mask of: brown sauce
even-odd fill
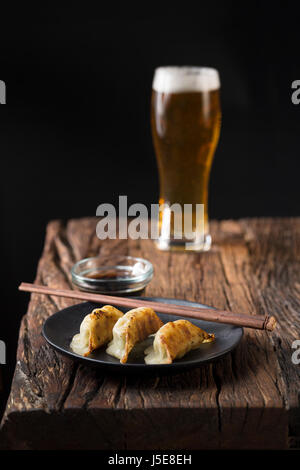
[[[101,279],[105,280],[106,279],[108,280],[113,279],[130,277],[132,273],[128,270],[108,270],[106,271],[97,271],[86,274],[85,277],[92,279]]]

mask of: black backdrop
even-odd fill
[[[8,365],[4,368],[7,385],[13,369],[18,326],[21,316],[25,313],[28,296],[16,292],[20,280],[32,282],[43,243],[45,225],[49,219],[95,215],[96,207],[102,202],[117,202],[118,195],[127,194],[130,202],[157,203],[158,182],[149,124],[149,109],[151,85],[154,68],[159,65],[204,65],[216,67],[221,74],[223,119],[221,137],[212,171],[210,195],[210,216],[218,218],[257,216],[287,216],[299,214],[298,169],[300,108],[291,103],[291,82],[300,78],[298,45],[299,41],[298,12],[293,4],[285,2],[251,2],[251,8],[242,3],[226,1],[218,4],[211,2],[184,3],[177,9],[174,4],[141,3],[143,14],[127,2],[104,12],[100,5],[96,11],[87,6],[67,8],[44,4],[39,10],[16,6],[16,11],[1,18],[0,41],[0,78],[7,84],[7,105],[0,108],[1,190],[1,233],[3,289],[2,294],[2,318],[6,318],[0,336],[7,343]]]

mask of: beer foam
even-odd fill
[[[186,66],[182,67],[178,66],[168,66],[166,67],[160,67],[155,70],[153,82],[153,89],[158,92],[163,93],[195,92],[206,92],[215,90],[220,88],[220,83],[219,74],[216,69],[207,67],[192,67]]]

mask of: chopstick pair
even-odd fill
[[[211,308],[204,308],[184,306],[169,304],[153,301],[136,299],[132,298],[90,293],[72,290],[56,289],[45,286],[21,282],[18,290],[39,294],[50,295],[87,301],[98,303],[103,303],[112,305],[132,308],[143,307],[150,307],[159,312],[185,317],[220,323],[224,323],[238,326],[270,331],[274,330],[276,326],[276,320],[274,316],[262,316],[233,313],[228,311]]]

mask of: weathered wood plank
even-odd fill
[[[32,295],[27,315],[23,319],[20,332],[17,364],[11,392],[1,429],[12,448],[18,448],[233,448],[275,448],[296,447],[300,445],[299,393],[300,369],[291,362],[291,342],[299,337],[300,288],[299,277],[300,245],[299,241],[300,219],[266,219],[212,222],[214,244],[211,252],[200,254],[180,254],[159,252],[150,240],[136,241],[117,240],[100,242],[95,235],[96,219],[70,220],[66,226],[57,220],[48,225],[44,251],[39,264],[36,282],[55,287],[71,287],[70,269],[74,262],[83,257],[114,252],[140,256],[150,259],[154,265],[155,275],[147,290],[146,295],[183,298],[246,313],[268,313],[276,316],[280,326],[274,334],[247,330],[239,347],[220,361],[200,368],[173,376],[126,377],[108,374],[76,364],[58,354],[47,345],[39,333],[44,320],[56,310],[76,302],[68,299]]]

